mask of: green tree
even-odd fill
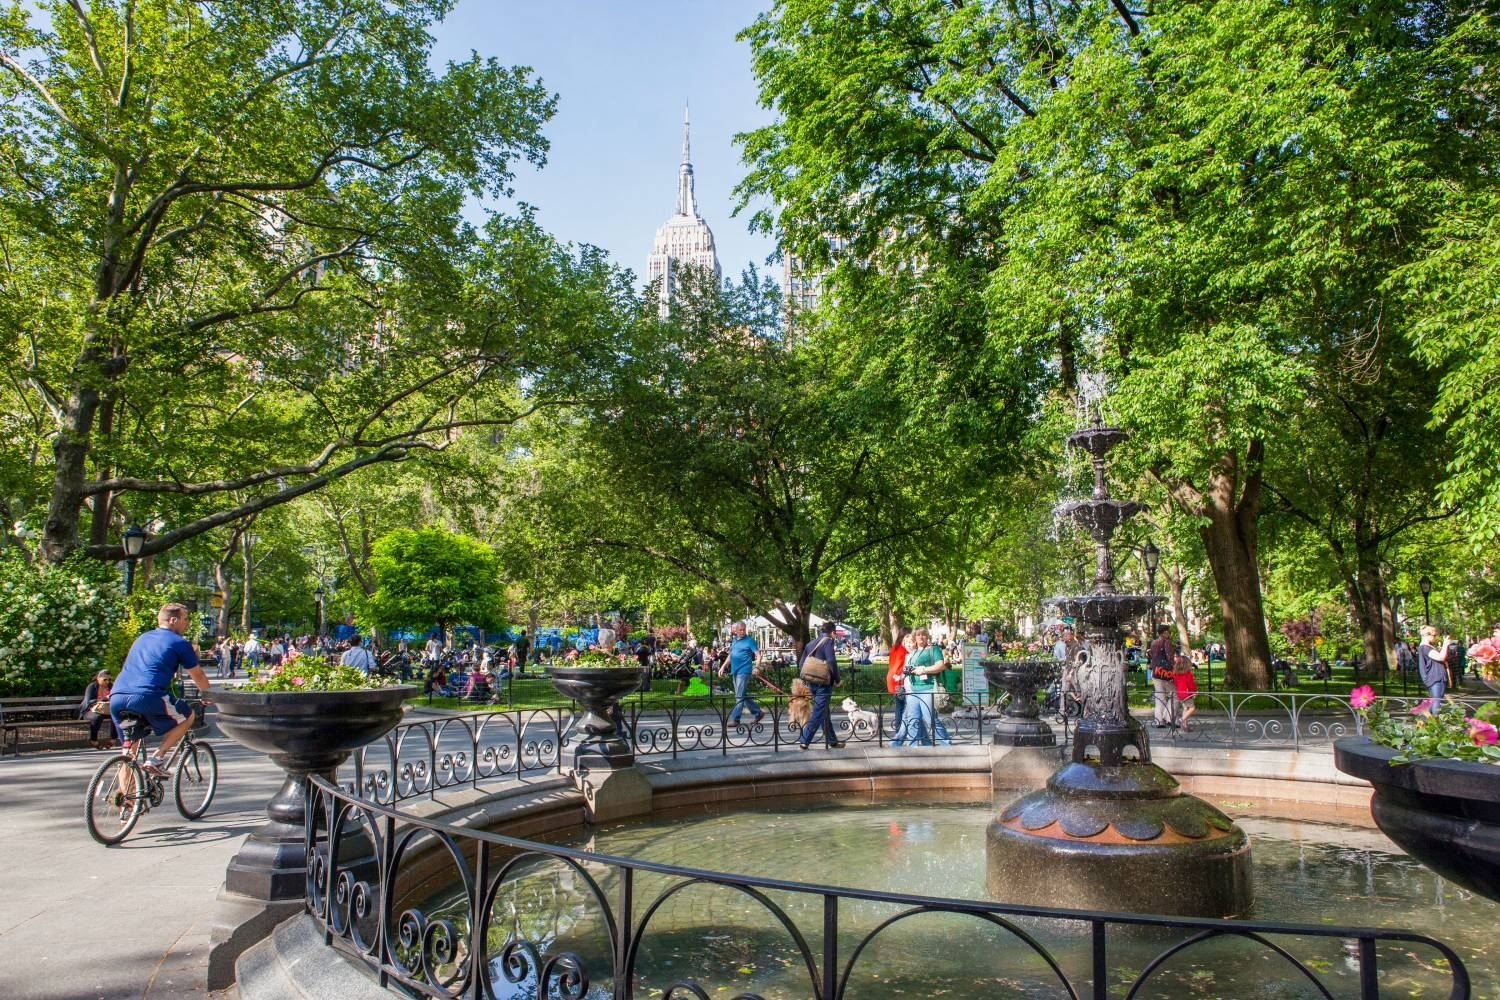
[[[1122,3],[829,4],[785,0],[749,30],[764,100],[782,119],[746,138],[747,193],[771,196],[786,245],[810,255],[823,232],[855,239],[853,256],[890,267],[911,266],[909,249],[964,247],[965,260],[989,269],[987,324],[996,339],[1021,351],[1043,343],[1056,353],[1056,381],[1071,389],[1081,357],[1108,374],[1112,412],[1139,433],[1134,443],[1182,510],[1197,520],[1218,591],[1233,684],[1259,687],[1269,681],[1269,654],[1260,595],[1257,533],[1268,453],[1303,447],[1286,433],[1288,414],[1309,403],[1303,385],[1345,367],[1377,372],[1412,321],[1382,284],[1411,257],[1452,188],[1469,189],[1489,161],[1477,125],[1487,119],[1488,91],[1471,83],[1490,59],[1495,27],[1484,14],[1446,3],[1168,3],[1138,15]]]
[[[477,540],[434,527],[396,530],[376,541],[371,561],[377,588],[364,604],[360,617],[373,628],[425,630],[435,626],[445,633],[451,625],[468,624],[487,629],[498,625],[504,598],[496,556],[490,548]]]
[[[446,0],[310,0],[300,3],[109,0],[87,3],[10,4],[0,16],[0,295],[9,372],[3,387],[5,478],[42,534],[41,555],[53,561],[78,548],[99,559],[119,559],[114,527],[155,517],[162,526],[146,543],[147,555],[311,492],[359,469],[446,446],[465,428],[503,424],[522,411],[501,388],[522,381],[543,394],[542,369],[582,357],[608,337],[597,294],[621,295],[626,287],[593,250],[577,255],[558,247],[526,216],[495,216],[479,231],[460,215],[466,197],[505,197],[515,159],[542,163],[546,145],[539,131],[554,103],[530,73],[475,56],[433,70],[427,28],[452,7]]]

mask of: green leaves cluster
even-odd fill
[[[1500,744],[1479,742],[1472,735],[1467,712],[1461,703],[1446,700],[1430,713],[1425,710],[1400,716],[1392,714],[1383,700],[1376,700],[1372,705],[1360,711],[1364,719],[1366,731],[1371,740],[1398,751],[1390,760],[1394,764],[1436,758],[1500,764]],[[1489,724],[1493,725],[1495,713],[1492,702],[1489,711],[1481,711],[1479,718],[1489,717]]]
[[[241,685],[236,689],[251,692],[331,692],[365,690],[393,686],[393,680],[377,675],[369,675],[351,666],[328,663],[320,658],[302,656],[280,665],[253,672],[251,680]]]
[[[495,552],[479,541],[435,527],[396,530],[376,541],[371,562],[377,588],[365,603],[360,618],[376,628],[424,631],[435,626],[443,630],[452,625],[468,624],[489,630],[502,622],[503,596]]]

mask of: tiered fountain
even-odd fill
[[[1096,418],[1094,424],[1069,436],[1066,444],[1091,455],[1094,474],[1093,496],[1058,507],[1093,536],[1096,550],[1096,578],[1088,595],[1056,597],[1049,603],[1078,622],[1085,647],[1077,672],[1084,713],[1075,733],[1071,760],[1051,776],[1045,788],[1026,795],[1004,808],[988,830],[988,881],[994,898],[1017,903],[1075,908],[1224,917],[1245,913],[1253,898],[1248,837],[1223,812],[1181,790],[1176,779],[1151,761],[1148,736],[1127,708],[1121,625],[1146,615],[1158,597],[1116,593],[1109,544],[1116,527],[1143,509],[1143,504],[1110,498],[1105,473],[1105,454],[1129,436],[1121,429],[1102,426]]]

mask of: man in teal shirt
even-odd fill
[[[742,712],[747,707],[753,714],[752,726],[762,722],[764,712],[748,694],[748,686],[752,677],[758,675],[758,646],[755,640],[746,634],[745,622],[736,622],[731,627],[728,664],[720,670],[720,677],[727,672],[733,676],[735,703],[729,718],[730,724],[739,725]]]

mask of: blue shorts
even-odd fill
[[[117,728],[121,723],[121,713],[127,711],[136,713],[145,718],[157,736],[162,736],[192,716],[192,709],[187,701],[167,695],[129,694],[112,694],[110,698],[110,714]]]

